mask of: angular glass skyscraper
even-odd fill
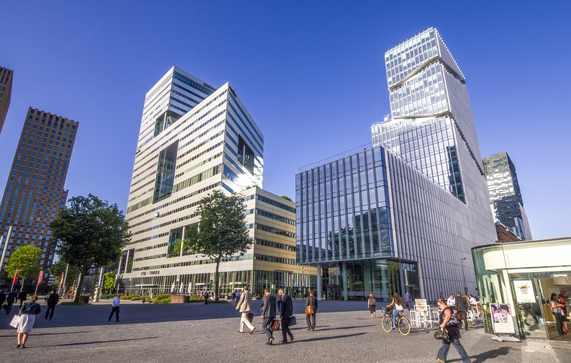
[[[483,163],[492,206],[496,220],[502,223],[509,230],[522,240],[531,240],[532,238],[529,223],[523,205],[523,200],[518,180],[515,166],[506,151],[486,157],[483,159]]]
[[[440,295],[465,290],[475,294],[476,283],[470,249],[479,245],[492,243],[497,239],[481,162],[477,138],[464,76],[435,29],[431,28],[384,53],[390,95],[391,113],[383,122],[372,126],[373,148],[318,165],[302,168],[296,177],[297,199],[297,233],[298,263],[321,266],[318,293],[332,299],[365,299],[371,293],[389,302],[390,294],[409,291],[413,297],[435,301]]]

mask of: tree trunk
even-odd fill
[[[216,267],[214,279],[215,291],[215,301],[218,302],[219,300],[219,266],[221,257],[219,255],[218,258],[216,260]]]
[[[23,277],[21,277],[21,285],[20,292],[24,291],[23,290],[24,285],[25,281],[25,278]]]
[[[82,289],[83,283],[83,278],[85,275],[89,270],[89,269],[86,270],[84,269],[80,271],[80,273],[78,281],[78,285],[76,291],[74,302],[74,304],[78,304],[79,302],[80,297]]]

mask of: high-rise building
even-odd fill
[[[0,67],[0,133],[1,133],[7,114],[10,105],[11,99],[11,95],[13,79],[13,71],[5,68]]]
[[[506,228],[517,236],[522,240],[531,240],[532,238],[529,223],[524,208],[523,200],[518,180],[515,166],[506,151],[486,157],[483,160],[483,164],[491,203],[494,214],[497,221],[502,223]]]
[[[64,189],[65,182],[79,123],[41,110],[29,108],[7,182],[2,201],[0,213],[0,228],[3,237],[2,246],[5,242],[8,234],[9,226],[13,226],[7,249],[7,259],[2,267],[3,272],[10,255],[21,246],[32,245],[42,249],[42,255],[41,264],[44,271],[51,265],[54,255],[49,244],[51,231],[47,226],[52,220],[56,219],[60,211],[65,205],[69,191]]]
[[[464,76],[435,29],[430,28],[386,52],[385,59],[390,96],[391,113],[384,122],[372,125],[373,148],[315,166],[303,168],[296,177],[297,201],[297,234],[298,262],[324,268],[319,274],[325,281],[317,290],[329,298],[364,299],[372,292],[387,302],[393,292],[403,293],[408,290],[415,297],[435,301],[441,295],[466,289],[475,294],[476,284],[470,249],[479,245],[492,243],[497,239],[480,158],[479,147]]]
[[[249,283],[257,294],[262,287],[276,287],[309,288],[312,280],[315,284],[315,269],[295,266],[295,204],[265,191],[261,190],[263,178],[263,135],[229,83],[217,89],[173,66],[146,95],[126,216],[133,239],[127,247],[119,268],[119,288],[127,292],[151,289],[156,293],[169,292],[173,285],[191,285],[194,292],[209,288],[216,266],[205,256],[173,253],[178,242],[186,236],[186,231],[190,225],[198,223],[200,216],[195,212],[200,200],[217,188],[225,193],[243,192],[249,212],[246,218],[255,243],[251,250],[243,256],[237,255],[227,259],[220,267],[223,289],[244,283]]]

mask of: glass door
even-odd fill
[[[549,339],[548,335],[545,317],[543,313],[540,283],[534,278],[522,280],[520,275],[515,278],[510,278],[512,288],[514,292],[513,294],[516,307],[517,323],[521,336],[526,338]]]

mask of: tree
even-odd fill
[[[293,201],[288,197],[284,195],[285,196],[282,196],[280,197],[291,202]]]
[[[88,197],[77,196],[70,199],[70,207],[61,210],[57,219],[50,223],[53,239],[51,244],[62,261],[79,268],[82,278],[90,268],[107,266],[115,262],[121,257],[122,249],[132,236],[128,230],[128,224],[124,219],[123,212],[119,210],[116,204],[111,205],[90,194]],[[74,303],[78,303],[84,280],[80,277]]]
[[[104,289],[108,290],[112,290],[115,286],[115,279],[116,275],[115,271],[111,271],[104,274],[105,276]]]
[[[18,273],[18,276],[21,280],[20,292],[23,290],[25,279],[38,276],[42,267],[40,262],[42,250],[31,245],[26,245],[18,248],[9,258],[6,269],[10,278],[14,277],[17,269]]]
[[[197,211],[200,216],[200,222],[196,225],[190,226],[187,231],[185,242],[194,253],[209,257],[216,262],[216,266],[214,278],[215,292],[215,300],[219,301],[219,265],[223,258],[231,256],[237,253],[244,254],[252,244],[252,240],[249,235],[245,219],[245,207],[242,196],[236,193],[226,197],[222,192],[215,190],[214,192],[201,199]]]
[[[60,259],[52,265],[49,270],[50,275],[55,275],[57,283],[61,283],[62,273],[65,274],[67,263]],[[70,265],[68,268],[66,280],[66,284],[74,284],[78,277],[80,273],[80,269],[78,267]]]

